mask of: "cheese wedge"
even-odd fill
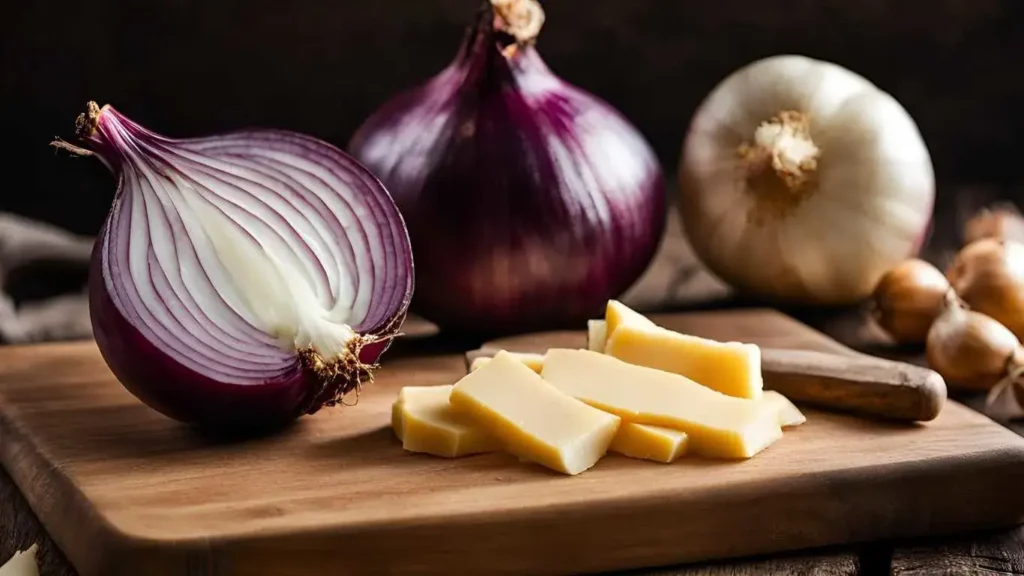
[[[685,454],[688,444],[688,437],[685,432],[668,428],[623,422],[611,444],[609,451],[621,454],[629,457],[665,463],[671,463]]]
[[[508,452],[560,472],[575,475],[591,467],[605,454],[619,427],[620,418],[592,407],[561,392],[507,352],[501,351],[477,370],[468,374],[454,385],[449,400],[454,409],[466,414],[479,426],[499,439]]]
[[[656,327],[656,324],[643,315],[633,310],[620,302],[616,300],[609,300],[606,306],[605,321],[606,338],[610,338],[621,325],[631,325],[651,328]]]
[[[404,449],[411,452],[425,453],[450,458],[500,450],[501,445],[496,438],[473,424],[470,419],[452,409],[448,401],[453,385],[444,386],[403,387],[393,407],[392,422],[395,433],[402,441]]]
[[[761,397],[763,387],[760,349],[755,345],[736,342],[720,342],[671,331],[660,327],[625,324],[616,329],[608,338],[604,353],[629,363],[681,375],[724,394],[741,398],[756,399]]]
[[[672,428],[687,433],[691,451],[703,456],[729,458],[750,458],[782,436],[777,409],[761,402],[727,396],[679,375],[626,363],[611,356],[584,350],[552,349],[547,352],[542,377],[560,390],[593,406],[620,416],[624,421]]]
[[[778,392],[773,390],[765,390],[761,402],[775,407],[778,411],[780,426],[785,428],[798,426],[806,422],[806,418],[798,408],[787,398]]]
[[[544,354],[528,353],[506,352],[511,356],[535,372],[539,374],[543,368]],[[469,368],[469,372],[475,371],[491,360],[491,357],[481,356],[474,359],[471,363]]]

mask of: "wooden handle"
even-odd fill
[[[775,390],[795,401],[818,407],[853,412],[864,415],[911,421],[926,421],[934,419],[941,410],[946,398],[946,385],[941,376],[932,370],[910,364],[863,355],[842,355],[798,350],[762,349],[762,369],[765,388]]]

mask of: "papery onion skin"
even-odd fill
[[[501,334],[577,325],[599,313],[606,301],[624,292],[645,271],[660,241],[664,225],[665,199],[663,176],[653,151],[632,125],[608,104],[554,76],[530,43],[502,46],[503,33],[494,29],[492,12],[485,8],[452,64],[425,84],[395,98],[369,117],[352,138],[347,150],[382,179],[406,218],[419,271],[413,309],[446,330],[474,333]]]
[[[413,289],[413,270],[407,230],[385,188],[367,170],[336,148],[312,138],[284,131],[256,130],[190,140],[174,140],[152,133],[117,113],[113,108],[91,105],[89,118],[80,119],[79,130],[88,150],[57,141],[58,146],[80,154],[95,154],[119,176],[118,191],[92,254],[89,287],[90,313],[97,345],[107,365],[125,388],[149,406],[174,419],[212,429],[234,431],[273,428],[340,401],[344,394],[371,378],[373,365],[391,342],[404,319]],[[235,322],[230,338],[217,345],[233,355],[223,366],[241,375],[224,377],[218,349],[204,347],[203,337],[217,339],[219,332],[194,333],[205,324],[221,330],[216,321],[225,310],[200,306],[202,299],[194,291],[176,292],[168,275],[176,269],[161,263],[153,242],[173,242],[179,276],[189,269],[192,284],[206,290],[213,286],[195,278],[209,273],[203,266],[190,268],[184,257],[198,253],[192,236],[162,236],[151,228],[152,217],[171,223],[182,217],[168,200],[195,193],[197,198],[222,198],[200,187],[202,177],[223,183],[235,182],[235,202],[247,174],[260,178],[261,203],[234,206],[254,222],[266,224],[275,195],[287,193],[292,210],[309,204],[304,223],[342,234],[342,218],[355,218],[356,212],[341,213],[316,199],[329,196],[332,207],[343,205],[370,214],[358,225],[361,236],[344,239],[351,251],[373,247],[378,253],[369,270],[347,269],[345,261],[328,261],[338,283],[348,282],[346,273],[365,283],[372,294],[351,326],[356,335],[345,348],[353,354],[324,359],[313,349],[286,349],[269,343],[254,325]],[[145,242],[152,288],[162,286],[165,310],[153,310],[134,283],[131,269],[121,263],[134,242]],[[179,181],[192,182],[193,190],[166,188],[161,205],[152,203],[154,187],[147,193],[140,191],[140,174],[163,186]],[[299,165],[323,171],[307,175],[309,180],[324,185],[315,192],[301,185]],[[190,366],[172,350],[158,343],[162,337],[179,349],[192,350]],[[142,315],[160,313],[176,321],[148,326]],[[137,222],[130,209],[140,201],[150,218]],[[248,338],[246,350],[231,348],[231,339]],[[131,309],[121,307],[111,294],[130,299]],[[346,197],[324,177],[344,182]],[[342,237],[317,237],[321,247]],[[162,275],[165,285],[153,282],[154,274]],[[237,358],[252,358],[250,365]]]
[[[764,58],[740,68],[717,85],[697,109],[684,141],[678,176],[681,190],[679,207],[686,232],[697,255],[714,274],[738,290],[771,301],[800,304],[849,305],[868,297],[883,274],[901,261],[918,254],[930,230],[935,193],[934,174],[927,147],[911,116],[895,99],[859,75],[834,64],[793,54]],[[760,127],[794,112],[805,121],[818,153],[797,186],[787,187],[781,173],[774,187],[770,186],[771,170],[755,169],[742,149],[753,142]]]
[[[908,259],[883,275],[873,294],[873,316],[878,323],[898,344],[917,344],[924,343],[933,322],[942,313],[946,294],[951,288],[946,276],[931,264],[921,259]]]
[[[953,389],[985,391],[990,389],[1005,376],[1021,344],[1010,330],[989,316],[966,308],[953,291],[946,293],[944,311],[936,320],[929,331],[926,344],[926,355],[929,366],[940,374]]]
[[[1019,338],[1024,337],[1024,245],[1020,242],[989,237],[974,241],[962,249],[948,268],[947,277],[959,296],[975,311],[989,316],[1001,323]]]

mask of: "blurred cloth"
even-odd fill
[[[0,341],[7,344],[16,344],[54,340],[84,339],[92,336],[86,289],[89,261],[94,239],[72,234],[55,226],[8,213],[0,213],[0,336]]]

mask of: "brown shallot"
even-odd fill
[[[950,290],[950,285],[945,276],[936,267],[923,260],[914,258],[906,260],[885,274],[875,289],[873,296],[873,314],[876,321],[893,339],[902,344],[919,344],[925,342],[932,324],[943,310],[945,294]]]
[[[1024,244],[1015,241],[986,238],[974,242],[962,249],[947,271],[947,278],[960,297],[973,310],[989,316],[1000,322],[1016,335],[1018,339],[1024,337]]]

